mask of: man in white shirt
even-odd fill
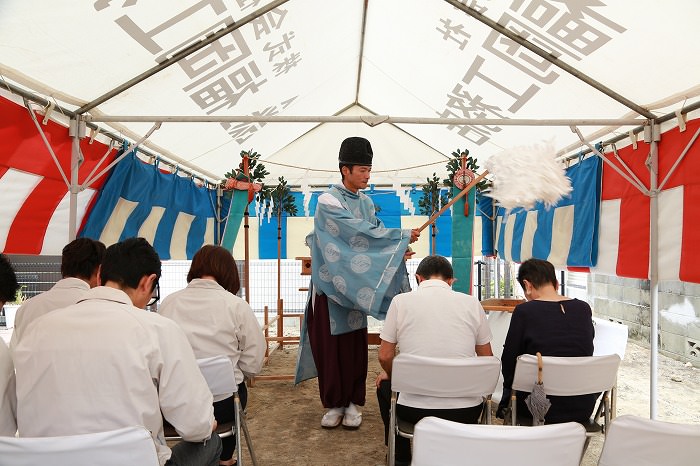
[[[388,438],[389,414],[391,394],[390,374],[398,344],[402,353],[441,358],[460,358],[492,355],[490,342],[492,337],[483,308],[475,297],[451,290],[451,286],[455,281],[452,267],[448,260],[441,256],[428,256],[421,261],[416,271],[416,278],[419,285],[417,290],[395,296],[390,304],[384,326],[380,334],[379,362],[384,370],[376,379],[378,401],[385,426],[385,443]],[[401,418],[414,423],[426,416],[433,416],[464,423],[476,423],[482,410],[482,399],[431,398],[399,393],[397,405],[397,415]],[[410,441],[405,438],[396,435],[396,465],[410,464],[411,459]]]
[[[105,251],[105,244],[88,238],[78,238],[65,246],[62,251],[61,268],[62,279],[55,284],[50,290],[33,297],[23,303],[17,311],[14,327],[9,347],[13,350],[28,326],[37,319],[51,311],[76,303],[88,290],[99,284],[99,270]]]
[[[2,338],[0,338],[0,436],[14,436],[17,430],[16,421],[16,407],[15,376],[13,364],[7,346]],[[5,302],[14,300],[16,292],[19,287],[16,277],[14,269],[5,255],[0,254],[0,308],[4,306]]]
[[[161,273],[161,263],[155,251],[144,238],[131,238],[107,248],[99,276],[103,285],[88,291],[78,303],[45,315],[30,326],[16,347],[13,355],[17,374],[17,423],[20,436],[35,437],[70,435],[104,431],[141,424],[152,433],[161,465],[218,465],[222,441],[211,433],[215,427],[211,393],[198,367],[192,350],[182,330],[171,320],[143,309],[149,301]],[[173,425],[184,441],[169,449],[163,435],[163,418]]]

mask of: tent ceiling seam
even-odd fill
[[[557,57],[510,30],[470,7],[465,5],[457,0],[444,0],[448,3],[467,14],[473,18],[524,47],[592,87],[641,115],[649,119],[654,119],[655,115],[647,109],[616,92],[572,66],[561,60]]]
[[[363,57],[364,52],[365,38],[367,15],[368,4],[368,0],[364,0],[363,5],[362,23],[361,26],[360,43],[358,61],[358,65],[356,85],[355,96],[355,104],[359,104],[359,96],[361,81],[362,71],[364,56]]]
[[[111,90],[99,97],[77,109],[75,113],[80,114],[84,114],[95,107],[118,95],[132,87],[185,58],[193,53],[214,42],[285,3],[290,0],[276,0],[244,17],[240,20],[210,35],[196,43],[190,45],[162,62]]]

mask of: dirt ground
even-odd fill
[[[383,426],[375,396],[374,379],[380,369],[377,359],[377,347],[369,346],[369,372],[367,380],[367,403],[363,411],[363,424],[357,431],[346,430],[341,427],[330,430],[320,428],[320,420],[324,412],[319,400],[316,378],[295,386],[292,380],[256,380],[250,389],[247,413],[248,424],[259,465],[384,465],[386,449],[383,443]],[[659,356],[658,405],[658,419],[667,421],[700,424],[700,370],[663,356]],[[649,417],[649,349],[630,341],[618,377],[618,415],[629,414]],[[261,375],[292,375],[296,361],[297,346],[286,346],[273,352]],[[592,440],[582,463],[583,466],[593,466],[597,464],[603,439],[601,433]]]

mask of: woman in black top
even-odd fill
[[[576,357],[593,355],[594,331],[591,308],[586,302],[563,296],[557,293],[558,283],[553,265],[547,261],[536,259],[529,259],[521,264],[517,278],[525,293],[527,301],[515,307],[505,341],[502,355],[503,396],[499,404],[498,414],[500,418],[509,401],[517,357],[522,354],[535,354],[539,352],[544,356]],[[587,395],[564,397],[548,396],[552,404],[545,417],[545,423],[549,424],[573,421],[588,425],[598,394]],[[527,393],[517,392],[518,403],[517,410],[519,418],[532,419],[524,401]]]

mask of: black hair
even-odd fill
[[[15,300],[16,293],[19,288],[14,268],[6,255],[0,253],[0,302],[6,302]]]
[[[63,248],[62,252],[61,273],[64,278],[69,277],[74,277],[87,280],[92,276],[102,262],[104,257],[106,248],[104,244],[98,241],[88,238],[78,238],[69,243]]]
[[[531,258],[523,262],[519,267],[517,279],[523,289],[525,289],[524,279],[530,282],[534,288],[538,289],[547,284],[551,284],[556,288],[558,283],[554,266],[549,261],[533,258]]]
[[[429,279],[433,277],[440,277],[445,280],[454,278],[453,267],[445,257],[437,255],[431,255],[433,256],[428,256],[422,259],[417,268],[415,273],[425,279]]]
[[[106,249],[100,275],[102,284],[112,281],[123,287],[137,288],[141,278],[153,274],[157,274],[153,285],[154,289],[161,275],[161,263],[158,255],[154,248],[143,238],[129,238],[121,242],[113,244]]]
[[[351,173],[352,173],[354,165],[355,164],[339,163],[339,170],[341,174],[341,181],[344,180],[344,176],[345,176],[342,171],[342,168],[347,166]]]

